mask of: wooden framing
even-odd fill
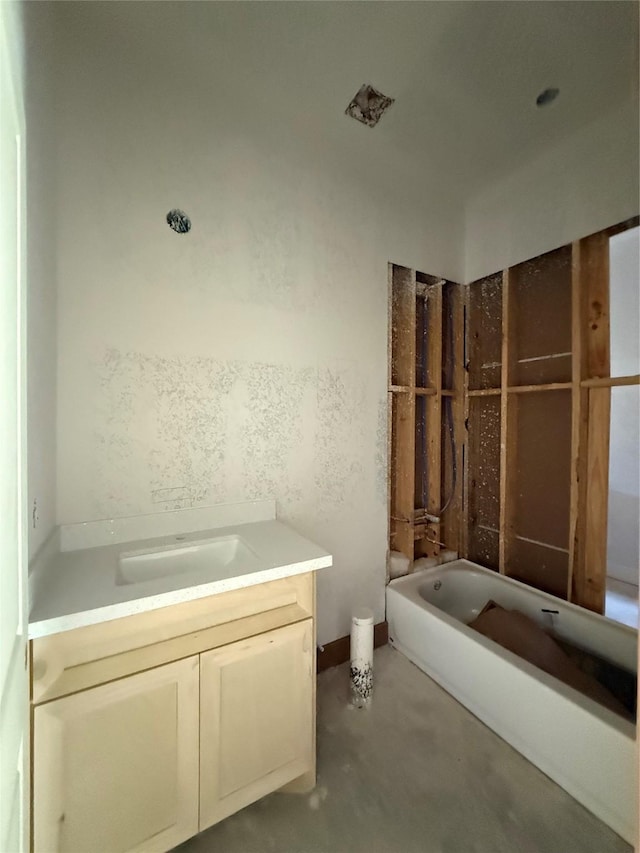
[[[392,264],[389,271],[391,323],[389,341],[390,486],[389,490],[390,548],[407,556],[410,561],[423,556],[436,556],[443,547],[459,551],[462,513],[462,472],[464,453],[464,289],[453,283]],[[443,441],[443,402],[450,398],[455,445],[457,477],[454,484],[451,449],[448,441]],[[452,324],[453,334],[448,346],[450,352],[445,356],[443,342],[445,287],[449,289],[447,310],[453,311]],[[443,360],[453,358],[453,388],[443,388]]]
[[[494,396],[501,395],[502,391],[500,388],[492,388],[488,389],[473,389],[467,391],[467,397],[475,397]]]
[[[579,578],[584,561],[584,528],[581,522],[582,516],[580,509],[584,504],[586,489],[586,473],[583,460],[587,435],[588,417],[587,402],[588,393],[581,384],[587,372],[586,348],[583,343],[584,292],[582,286],[582,274],[583,270],[579,240],[572,245],[572,434],[570,500],[569,557],[567,585],[567,601],[574,597],[573,583],[575,578]]]
[[[568,597],[576,603],[600,613],[604,612],[606,579],[610,400],[610,334],[609,311],[609,236],[604,231],[573,243],[573,363],[572,504],[570,552],[571,559]]]
[[[460,370],[456,380],[457,387],[461,389],[463,398],[459,408],[459,416],[462,421],[459,433],[460,439],[461,464],[459,468],[461,475],[460,498],[461,502],[459,543],[461,556],[467,559],[469,551],[469,457],[468,430],[470,415],[470,399],[467,338],[468,334],[469,286],[465,286],[461,293],[460,301],[463,319],[462,336],[462,356]]]
[[[391,302],[392,320],[391,324],[390,381],[392,422],[391,427],[392,444],[391,451],[390,528],[391,548],[401,552],[412,561],[414,557],[414,533],[413,529],[415,469],[415,396],[416,344],[416,304],[415,271],[406,268],[393,266],[391,276]],[[403,389],[400,393],[393,391],[397,386]]]
[[[511,377],[510,369],[512,354],[510,347],[510,300],[509,271],[505,270],[502,279],[502,323],[500,421],[500,499],[499,558],[499,570],[502,575],[507,571],[509,553],[513,532],[512,515],[513,517],[512,470],[511,460],[513,456],[515,436],[515,400],[510,400],[508,389]]]
[[[606,574],[609,431],[611,387],[639,385],[640,375],[610,377],[609,280],[609,237],[638,224],[638,217],[466,286],[448,292],[449,283],[390,264],[393,335],[390,349],[391,445],[391,547],[410,557],[433,556],[446,547],[596,611],[603,612]],[[416,367],[424,367],[416,340],[416,299],[426,303],[427,380],[417,381]],[[452,400],[458,478],[454,490],[452,460],[444,418],[446,399]],[[455,354],[455,375],[452,388],[443,387],[443,373],[451,347]],[[453,311],[454,336],[443,323]],[[405,344],[398,343],[397,330],[402,327],[407,335]],[[423,464],[427,466],[426,495],[422,493]],[[425,434],[421,422],[423,409],[427,413]],[[545,564],[537,575],[536,559]],[[420,462],[423,439],[427,450]],[[442,510],[453,490],[452,502]]]
[[[639,375],[610,377],[609,280],[608,258],[609,237],[639,223],[637,219],[585,238],[545,256],[502,272],[502,304],[486,302],[482,310],[493,312],[494,322],[481,321],[491,330],[498,321],[502,333],[499,386],[475,385],[465,390],[467,413],[470,400],[500,398],[499,571],[514,575],[511,550],[518,542],[548,549],[549,559],[560,567],[560,556],[551,560],[552,553],[567,553],[568,565],[565,594],[569,600],[602,613],[604,606],[606,570],[610,388],[639,384]],[[570,459],[568,493],[568,530],[566,548],[558,540],[564,524],[564,511],[549,520],[557,523],[547,543],[522,535],[523,515],[522,470],[515,471],[528,457],[524,449],[518,454],[517,435],[526,425],[518,426],[518,409],[527,397],[536,408],[535,397],[547,392],[570,393]],[[563,313],[554,319],[547,302],[540,317],[529,313],[535,305],[530,288],[542,285],[542,294],[555,292],[546,279],[552,259],[556,257],[563,290],[557,295]],[[540,381],[525,381],[531,364],[541,363],[546,356],[550,365],[536,371]],[[531,351],[531,329],[547,341],[540,343],[540,353]],[[520,335],[523,329],[529,334],[529,351],[518,355],[521,344]],[[467,506],[473,503],[468,477],[464,487]],[[545,316],[557,325],[557,332],[549,333]],[[521,294],[527,301],[519,309],[519,321],[514,320]],[[534,282],[519,277],[528,270],[534,272]],[[552,398],[547,394],[539,405],[549,406]],[[468,530],[471,521],[467,512],[463,519]],[[565,412],[564,402],[551,409]],[[519,281],[511,281],[514,268]],[[539,447],[538,452],[546,454],[547,447]],[[478,442],[470,441],[471,452]],[[566,361],[571,361],[567,376]],[[490,359],[492,368],[499,363]],[[570,307],[566,300],[570,291]]]
[[[461,555],[465,550],[466,526],[463,521],[465,510],[463,487],[465,480],[464,474],[466,439],[467,400],[465,395],[468,376],[465,367],[465,340],[467,287],[450,286],[451,307],[453,316],[453,339],[451,343],[453,356],[453,389],[443,389],[442,397],[451,396],[454,441],[456,457],[456,477],[453,483],[453,467],[450,453],[449,442],[445,442],[444,461],[443,490],[445,495],[451,497],[448,509],[443,515],[444,531],[442,538],[445,542],[457,543],[456,549]]]
[[[611,388],[600,388],[589,391],[589,422],[587,451],[586,502],[583,513],[585,521],[584,532],[583,562],[578,564],[575,579],[575,591],[573,597],[576,603],[600,613],[604,613],[607,566],[607,538],[609,481],[608,477],[609,463],[609,433]]]
[[[428,515],[439,518],[442,501],[442,369],[443,343],[443,299],[442,284],[429,285],[427,290],[428,310],[427,341],[427,374],[429,386],[435,393],[426,398],[426,426],[427,448],[426,470],[427,474],[426,505],[417,507],[425,510]],[[424,537],[418,546],[419,556],[435,556],[440,552],[441,530],[441,522],[428,521],[424,529],[420,528],[415,533]]]
[[[559,382],[557,383],[551,383],[535,385],[529,385],[511,386],[507,388],[508,394],[516,394],[537,393],[551,391],[569,390],[573,387],[571,382]]]
[[[640,374],[631,375],[618,377],[609,377],[588,379],[581,382],[581,386],[584,388],[593,388],[629,386],[640,384]]]

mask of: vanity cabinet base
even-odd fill
[[[200,682],[200,830],[204,829],[309,771],[313,764],[313,685],[315,677],[312,667],[314,662],[312,619],[201,655]]]
[[[124,643],[119,620],[101,625],[97,648],[106,655],[89,655],[86,645],[77,650],[70,636],[32,650],[32,656],[45,663],[34,671],[34,695],[48,695],[69,685],[85,688],[47,701],[32,701],[33,849],[36,853],[162,853],[276,789],[305,792],[315,785],[315,579],[311,573],[282,583],[279,593],[289,590],[289,601],[273,600],[276,608],[225,622],[217,600],[211,611],[215,625],[199,624],[197,632],[184,634],[184,626],[193,627],[193,614],[185,613],[185,621],[171,619],[171,608],[165,608],[172,636],[159,638],[162,661],[173,648],[177,654],[196,649],[200,652],[129,675],[133,660],[154,662],[159,658],[153,647],[135,645],[148,634],[133,630],[131,644]],[[66,653],[54,679],[38,692],[36,678],[39,672],[44,680],[59,647]],[[242,591],[248,600],[254,591],[258,600],[266,600],[258,585]],[[227,643],[204,649],[206,638],[224,639]],[[117,676],[103,684],[91,681],[106,673]],[[203,604],[197,603],[197,618],[202,622]],[[286,613],[295,621],[281,625]],[[69,661],[83,655],[74,668]],[[116,641],[119,653],[109,655]],[[107,635],[112,624],[114,642]]]
[[[44,704],[34,709],[34,850],[38,853],[104,851],[145,851],[162,853],[198,832],[198,777],[199,755],[198,718],[199,662],[195,656]]]

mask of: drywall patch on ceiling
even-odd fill
[[[345,114],[370,127],[374,127],[379,121],[382,116],[394,102],[395,99],[386,96],[368,84],[363,84],[349,104],[345,112]]]

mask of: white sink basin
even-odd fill
[[[258,562],[257,556],[238,535],[231,535],[201,540],[157,547],[146,550],[124,552],[119,556],[117,584],[132,584],[190,573],[206,573],[211,580],[215,580],[251,570]]]

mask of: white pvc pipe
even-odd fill
[[[350,674],[351,698],[353,704],[359,708],[368,707],[371,702],[373,690],[373,649],[374,619],[373,612],[367,608],[360,608],[354,612],[352,619],[351,635]]]

